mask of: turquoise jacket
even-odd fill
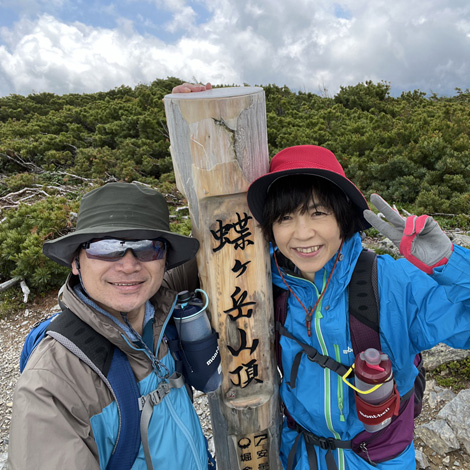
[[[401,396],[412,389],[417,372],[413,362],[417,353],[443,342],[455,348],[470,348],[470,251],[456,245],[447,265],[435,269],[432,276],[426,275],[404,259],[395,260],[386,254],[378,256],[377,263],[380,306],[380,337],[382,349],[391,359],[397,388]],[[365,429],[357,417],[353,390],[345,384],[337,374],[312,362],[303,354],[294,389],[288,383],[294,358],[301,348],[294,340],[281,336],[283,378],[281,386],[281,398],[290,414],[303,428],[321,437],[349,440]],[[285,326],[289,332],[301,341],[312,346],[321,353],[349,366],[354,362],[348,319],[348,285],[362,247],[359,233],[344,244],[340,258],[321,302],[312,318],[311,337],[308,336],[305,321],[306,312],[293,295],[289,296],[287,315]],[[398,470],[415,468],[414,448],[411,443],[399,456],[373,467],[351,450],[336,449],[333,453],[339,470],[390,469]],[[315,284],[283,269],[284,280],[309,310],[315,303],[325,284],[333,265],[334,256],[321,272],[315,275]],[[298,433],[284,425],[281,442],[281,460],[285,469],[290,450]],[[310,469],[304,442],[301,438],[297,452],[295,470]],[[273,283],[281,288],[287,289],[274,262],[272,262]],[[319,470],[326,470],[325,451],[316,447]]]

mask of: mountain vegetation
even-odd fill
[[[170,78],[133,88],[124,86],[106,92],[62,95],[39,93],[27,96],[11,95],[0,99],[0,283],[16,276],[23,278],[36,294],[58,287],[63,281],[68,270],[46,259],[41,251],[43,242],[64,234],[73,229],[81,195],[107,181],[136,181],[156,187],[166,196],[171,208],[173,230],[189,234],[190,224],[184,212],[176,209],[185,203],[176,188],[169,149],[170,144],[162,99],[182,80]],[[427,96],[418,90],[391,98],[389,84],[367,82],[341,88],[335,96],[291,91],[288,87],[265,85],[269,151],[271,156],[284,147],[302,144],[324,145],[335,153],[349,177],[367,196],[376,191],[390,202],[411,212],[432,214],[446,226],[470,229],[470,91],[457,89],[454,97]]]

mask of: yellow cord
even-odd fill
[[[363,394],[369,394],[373,392],[383,385],[383,383],[380,383],[374,386],[370,389],[365,391],[360,390],[356,387],[347,381],[346,378],[350,375],[352,371],[355,367],[354,363],[342,378],[343,382],[358,393]]]

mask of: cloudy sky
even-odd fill
[[[429,94],[453,96],[457,87],[464,90],[470,87],[470,0],[298,0],[291,2],[276,0],[104,0],[0,0],[0,96],[48,91],[59,94],[104,91],[123,85],[147,84],[158,78],[173,76],[186,80],[231,85],[286,85],[294,91],[299,90],[334,96],[341,86],[355,85],[366,80],[389,82],[396,97],[405,91],[418,89]]]

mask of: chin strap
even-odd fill
[[[338,261],[340,257],[343,244],[345,240],[342,240],[339,248],[337,254],[335,261],[329,276],[325,285],[322,291],[315,304],[309,312],[308,310],[296,294],[292,290],[285,279],[279,266],[278,263],[275,251],[275,248],[273,251],[273,255],[277,268],[282,280],[290,292],[297,300],[300,304],[306,313],[306,319],[305,319],[307,331],[309,338],[311,335],[311,320],[314,313],[324,294],[325,293],[330,281]]]
[[[87,297],[91,299],[91,297],[86,290],[82,279],[80,268],[79,256],[77,254],[74,259],[78,273],[80,284],[84,293]]]

